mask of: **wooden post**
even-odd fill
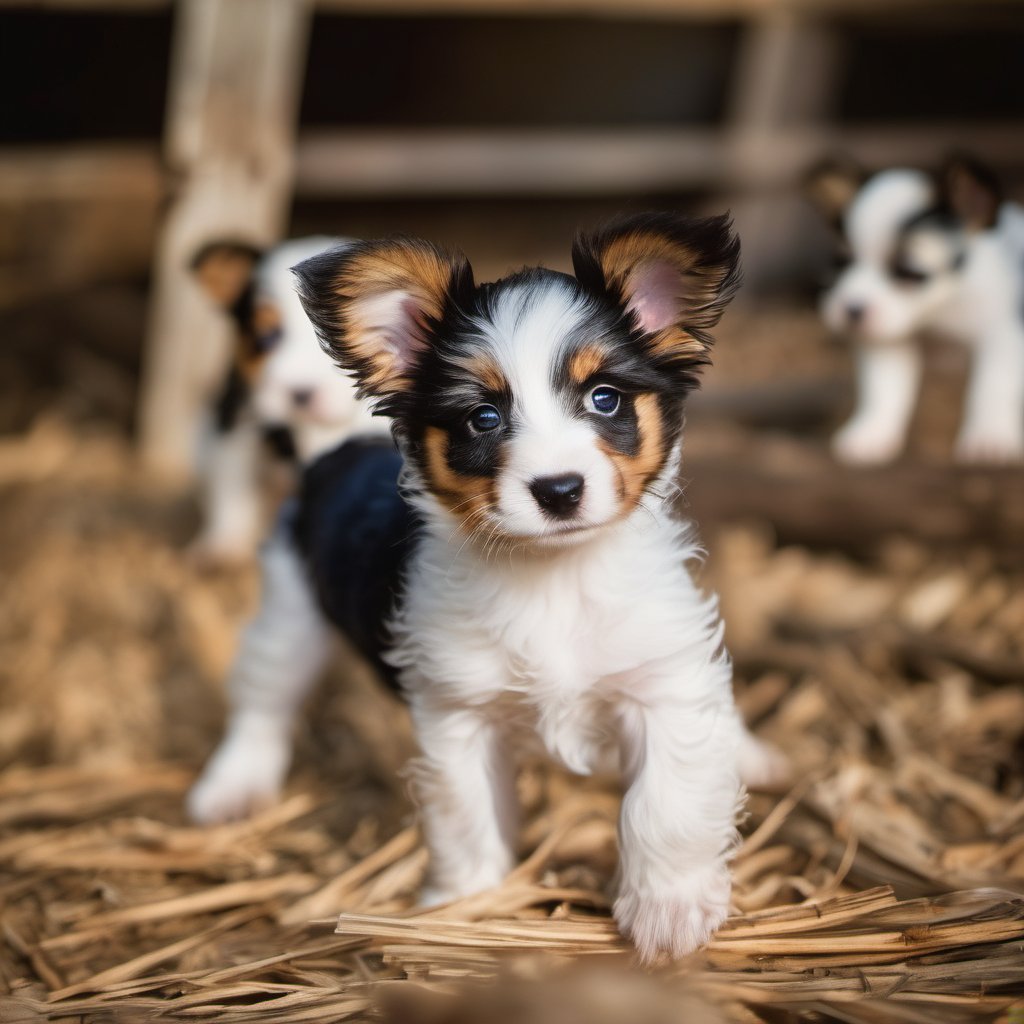
[[[192,466],[200,407],[223,367],[228,353],[227,329],[189,278],[188,262],[198,247],[211,238],[225,235],[267,245],[282,237],[291,201],[296,124],[310,14],[307,0],[181,0],[175,34],[166,135],[166,157],[178,190],[158,240],[139,420],[141,453],[148,467],[182,474]]]
[[[790,278],[800,255],[803,200],[797,189],[800,167],[782,187],[766,182],[761,166],[781,138],[797,129],[811,130],[822,125],[832,103],[837,41],[835,32],[808,16],[794,10],[774,9],[750,20],[745,26],[734,73],[731,103],[726,129],[730,150],[731,180],[739,189],[732,208],[744,249],[744,263],[747,281],[756,288]]]

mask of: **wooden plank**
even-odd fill
[[[904,459],[889,466],[849,467],[838,463],[821,447],[775,435],[750,436],[727,451],[701,452],[695,442],[683,464],[688,515],[706,527],[725,522],[769,522],[780,542],[869,552],[888,536],[907,536],[929,544],[984,543],[1002,563],[1020,566],[1024,560],[1024,476],[1019,467],[974,467]]]
[[[818,125],[781,127],[757,150],[737,161],[735,141],[716,129],[507,130],[341,130],[306,132],[299,138],[296,174],[296,190],[307,196],[366,196],[626,194],[642,191],[713,187],[718,190],[791,189],[811,163],[833,148],[849,152],[875,167],[904,162],[918,166],[938,161],[953,144],[976,149],[993,161],[1015,163],[1024,160],[1024,136],[1016,123],[961,123],[866,127],[843,130]]]
[[[168,163],[180,182],[180,190],[165,223],[155,258],[155,281],[140,412],[140,438],[143,457],[150,466],[182,474],[191,467],[200,406],[222,368],[227,352],[226,329],[189,279],[188,262],[198,246],[212,237],[229,235],[265,245],[275,241],[284,231],[292,190],[294,136],[309,20],[309,5],[303,0],[184,0],[179,9],[174,45],[166,145]]]
[[[626,194],[644,189],[703,188],[747,190],[790,188],[809,163],[833,148],[851,153],[871,167],[903,163],[922,167],[938,161],[955,143],[983,153],[995,163],[1024,164],[1024,136],[1017,122],[916,124],[905,127],[869,126],[842,130],[826,125],[783,128],[773,134],[771,146],[738,168],[730,158],[730,144],[718,130],[692,129],[525,130],[517,131],[465,130],[339,130],[303,132],[297,141],[295,191],[305,197],[534,194]],[[155,148],[148,144],[58,146],[54,147],[0,147],[0,202],[152,195],[162,187],[164,173]]]
[[[628,5],[621,0],[313,0],[316,7],[333,13],[358,15],[429,16],[439,15],[553,17],[578,16],[622,19],[697,20],[724,20],[757,16],[776,11],[791,11],[816,16],[840,14],[883,15],[894,10],[935,9],[934,0],[633,0]],[[161,9],[172,5],[173,0],[0,0],[0,8],[32,8],[58,10],[110,10],[131,12]],[[1010,9],[1019,6],[1021,0],[989,0],[989,7]],[[942,4],[947,8],[967,10],[968,4]]]
[[[620,0],[316,0],[319,8],[341,13],[414,15],[529,16],[601,16],[623,19],[651,18],[666,20],[721,20],[758,16],[775,11],[792,11],[816,16],[837,13],[870,14],[884,13],[897,9],[935,9],[935,0],[632,0],[628,4]],[[1004,7],[1015,7],[1020,0],[995,0]]]

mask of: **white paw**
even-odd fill
[[[252,562],[258,549],[258,545],[254,539],[247,537],[228,538],[204,533],[196,537],[185,549],[185,558],[198,569],[205,571],[236,568]]]
[[[995,429],[982,429],[966,430],[961,433],[956,443],[955,453],[958,460],[964,462],[986,464],[1004,464],[1018,462],[1024,460],[1024,432],[1012,426]]]
[[[759,739],[744,729],[738,748],[738,766],[741,780],[744,786],[752,789],[774,791],[787,788],[792,783],[792,767],[787,757],[776,747]]]
[[[642,963],[649,964],[664,958],[678,959],[704,946],[728,915],[731,889],[731,876],[726,862],[719,861],[706,868],[686,872],[668,886],[654,886],[624,887],[614,904],[613,913],[621,933],[633,942]]]
[[[420,891],[417,898],[417,906],[424,908],[433,908],[453,901],[459,897],[440,887],[429,885],[424,885]]]
[[[887,428],[881,428],[875,424],[860,422],[854,420],[839,430],[832,440],[832,449],[835,456],[841,461],[853,464],[879,464],[889,462],[897,457],[903,445],[903,437]]]
[[[198,824],[212,824],[243,819],[276,802],[280,794],[290,759],[290,745],[287,738],[264,738],[258,744],[250,737],[235,737],[228,735],[206,766],[199,780],[187,795],[186,805],[189,816]]]

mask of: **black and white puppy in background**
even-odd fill
[[[267,527],[259,481],[267,455],[305,464],[349,434],[370,427],[369,410],[356,397],[354,387],[321,348],[296,295],[291,265],[343,242],[338,238],[314,237],[288,241],[264,253],[244,243],[226,239],[202,246],[191,262],[197,282],[224,313],[232,318],[235,332],[231,364],[205,427],[200,461],[203,525],[190,550],[203,564],[227,564],[252,559]]]
[[[325,345],[392,426],[402,457],[379,441],[352,440],[311,467],[295,514],[276,535],[261,620],[245,636],[279,652],[236,677],[229,733],[189,799],[193,815],[206,821],[243,813],[281,783],[293,717],[327,651],[328,618],[397,678],[410,706],[422,753],[412,773],[431,859],[426,902],[447,901],[499,884],[516,861],[515,767],[521,754],[538,747],[571,771],[586,775],[613,756],[627,785],[620,818],[620,876],[614,916],[645,960],[686,954],[704,943],[728,914],[741,783],[772,784],[786,771],[782,757],[747,734],[737,713],[715,600],[700,593],[686,566],[700,556],[692,530],[676,513],[684,402],[708,359],[710,335],[738,282],[738,244],[725,217],[701,219],[646,214],[578,238],[573,249],[575,276],[534,268],[479,286],[464,255],[405,238],[360,243],[314,257],[296,267],[303,302]]]
[[[847,162],[824,163],[808,177],[810,196],[841,235],[843,268],[823,298],[822,311],[828,327],[855,339],[858,368],[858,396],[854,414],[833,439],[836,456],[851,462],[885,462],[897,456],[903,447],[921,376],[921,355],[914,335],[925,330],[951,335],[970,348],[972,366],[955,454],[964,460],[1002,462],[1024,459],[1024,208],[1002,200],[994,175],[971,158],[956,157],[936,177],[917,170],[893,169],[869,176]]]

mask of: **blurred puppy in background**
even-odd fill
[[[855,412],[833,439],[836,456],[848,462],[883,462],[895,458],[902,449],[921,377],[921,354],[913,336],[924,330],[946,333],[969,346],[972,362],[961,427],[956,444],[956,456],[969,461],[1006,462],[1024,458],[1024,208],[1002,200],[994,174],[971,158],[955,157],[935,176],[917,170],[893,169],[869,176],[848,162],[831,161],[816,168],[808,177],[809,195],[839,234],[841,270],[821,303],[824,318],[831,330],[852,336],[857,345],[858,391]]]
[[[314,237],[288,241],[264,253],[239,241],[223,240],[204,245],[192,260],[192,271],[203,290],[234,323],[235,337],[231,364],[206,426],[200,460],[203,524],[190,550],[201,564],[229,564],[253,558],[266,526],[260,478],[268,456],[284,462],[306,464],[349,433],[369,427],[369,411],[356,397],[354,386],[323,351],[295,293],[292,264],[344,243],[336,238]]]

